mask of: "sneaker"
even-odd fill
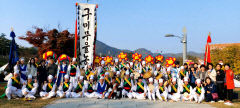
[[[211,101],[210,103],[215,103],[215,101]]]
[[[224,100],[220,100],[217,102],[224,102]]]

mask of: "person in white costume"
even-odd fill
[[[34,82],[32,79],[32,75],[28,75],[28,80],[26,84],[25,82],[22,88],[22,93],[25,97],[26,99],[30,98],[28,99],[33,99],[37,98],[34,96],[36,93],[38,86],[38,84],[36,78]]]
[[[141,77],[139,77],[138,80],[138,82],[136,83],[133,91],[136,91],[134,92],[132,92],[132,94],[133,98],[140,99],[146,99],[147,89],[147,85],[142,82],[143,78]]]
[[[42,88],[42,92],[41,90],[40,95],[42,98],[43,99],[48,99],[53,97],[57,94],[55,93],[56,85],[54,81],[53,83],[53,77],[54,76],[50,75],[48,77],[48,82],[44,82],[44,84]]]
[[[9,101],[12,97],[17,98],[15,97],[20,97],[20,98],[22,97],[22,93],[21,86],[22,84],[27,83],[20,77],[19,72],[19,70],[15,70],[14,72],[14,76],[9,79],[7,85],[7,87],[5,93]]]
[[[163,79],[159,79],[159,83],[157,87],[156,88],[156,95],[160,101],[167,101],[168,90],[166,86],[165,84],[164,86],[164,82]]]
[[[67,97],[65,98],[70,98],[71,94],[71,91],[73,87],[72,83],[69,81],[69,75],[65,75],[64,78],[64,82],[60,84],[60,85],[57,92],[57,96],[59,96],[60,98]]]
[[[149,78],[149,83],[147,87],[148,97],[148,98],[150,101],[153,100],[155,101],[156,99],[155,100],[156,87],[155,87],[153,82],[153,78]]]
[[[168,98],[172,100],[170,101],[179,101],[180,99],[180,89],[178,88],[180,88],[177,84],[176,80],[178,80],[176,78],[172,78],[172,82],[173,83],[169,84],[168,88],[169,94],[168,93]]]
[[[122,93],[122,97],[129,96],[127,97],[131,99],[132,97],[132,92],[134,84],[129,75],[129,71],[127,70],[125,73],[125,77],[126,78],[122,79],[121,84],[122,89],[123,87]]]
[[[95,90],[96,88],[96,84],[94,82],[94,77],[92,74],[90,77],[90,81],[84,81],[84,96],[88,98],[92,98],[96,97],[95,94],[96,94]]]
[[[181,86],[180,87],[181,97],[182,101],[191,101],[193,98],[192,91],[192,87],[191,87],[189,83],[188,85],[189,79],[188,81],[188,77],[184,77],[184,84]]]
[[[200,103],[204,100],[205,91],[203,85],[202,87],[201,80],[199,79],[196,80],[197,85],[193,90],[193,95],[195,102]]]
[[[84,95],[83,96],[84,90],[84,83],[83,78],[85,77],[81,76],[78,78],[78,79],[77,83],[73,86],[74,88],[72,92],[71,93],[71,97],[76,98],[83,97]]]

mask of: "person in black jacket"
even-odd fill
[[[211,102],[209,101],[214,102],[215,102],[215,101],[212,96],[212,93],[216,93],[217,92],[216,85],[212,82],[210,77],[207,77],[205,80],[206,83],[204,88],[205,90],[205,101],[207,102]]]
[[[38,90],[39,93],[41,90],[42,84],[43,86],[44,81],[47,81],[47,75],[48,77],[45,64],[45,60],[42,60],[39,65],[37,69],[37,76],[39,85]]]
[[[224,102],[224,86],[225,74],[223,70],[222,69],[222,65],[221,64],[217,64],[216,67],[216,74],[217,72],[216,80],[217,90],[219,97],[219,101],[217,102]]]

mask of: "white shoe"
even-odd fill
[[[220,100],[217,102],[224,102],[224,100]]]
[[[227,102],[223,104],[227,105],[232,106],[233,104],[229,102]]]
[[[210,103],[215,103],[215,101],[211,101]]]

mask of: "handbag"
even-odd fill
[[[213,99],[214,100],[218,99],[218,94],[217,93],[213,93],[211,94]]]

